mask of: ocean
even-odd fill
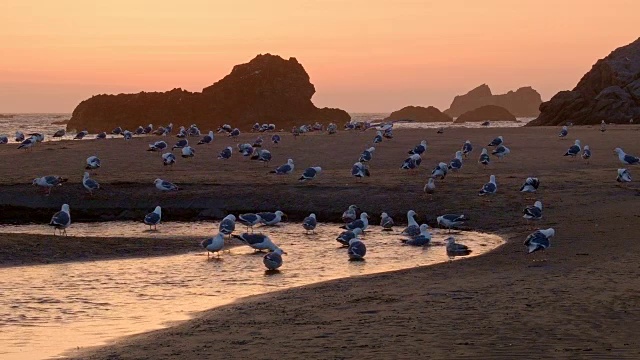
[[[68,140],[74,137],[76,133],[68,133],[64,137],[55,139],[51,136],[58,130],[65,128],[65,124],[59,124],[58,122],[70,120],[71,114],[67,113],[59,113],[31,114],[23,113],[21,114],[0,114],[0,135],[5,135],[9,138],[10,142],[14,142],[15,138],[15,132],[19,130],[26,134],[36,132],[43,133],[46,141]],[[481,123],[474,123],[456,124],[441,122],[434,123],[400,123],[396,124],[396,128],[429,128],[452,127],[481,127]],[[390,113],[350,113],[353,121],[369,121],[373,123],[379,122],[388,116]],[[491,127],[518,127],[522,126],[534,118],[518,118],[518,122],[492,122]],[[113,129],[105,129],[108,133]],[[91,139],[94,137],[90,136],[86,139]],[[337,124],[341,127],[344,124]],[[157,126],[161,124],[153,124]],[[136,129],[128,129],[132,131]]]

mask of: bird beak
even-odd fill
[[[287,255],[288,253],[284,251],[283,250],[283,254]]]
[[[281,216],[287,220],[288,220],[288,215],[283,213],[283,216]]]

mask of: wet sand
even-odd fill
[[[602,135],[596,127],[571,128],[568,141],[557,140],[558,128],[449,129],[439,136],[432,130],[396,131],[395,139],[378,144],[371,165],[372,177],[358,183],[350,176],[350,167],[374,136],[374,132],[303,136],[296,140],[286,135],[282,144],[268,147],[274,155],[274,167],[292,157],[296,162],[296,176],[266,176],[267,168],[236,156],[226,163],[211,158],[233,141],[219,137],[212,146],[199,147],[195,159],[179,160],[174,169],[163,168],[158,154],[140,153],[149,141],[140,138],[130,142],[66,142],[43,144],[28,154],[9,147],[0,147],[2,221],[24,221],[24,214],[47,219],[65,201],[71,205],[72,219],[132,218],[151,210],[157,203],[167,208],[165,220],[216,217],[232,212],[281,209],[296,220],[312,210],[320,219],[335,220],[348,204],[355,203],[375,217],[384,210],[403,222],[405,210],[414,209],[422,220],[434,225],[436,216],[448,212],[463,212],[471,218],[467,225],[475,230],[495,232],[505,237],[508,243],[486,256],[436,266],[330,282],[252,298],[203,313],[199,318],[170,328],[128,338],[111,346],[76,355],[83,359],[167,359],[262,358],[266,359],[387,358],[639,358],[640,348],[636,335],[640,305],[639,255],[637,238],[639,186],[617,187],[615,170],[621,165],[611,151],[618,146],[633,154],[640,154],[638,127],[612,126]],[[544,218],[537,226],[557,229],[550,249],[545,254],[526,255],[522,242],[529,232],[521,216],[522,207],[533,203],[517,191],[526,176],[539,176],[542,185],[536,197],[544,203]],[[438,161],[448,162],[467,138],[475,145],[474,153],[461,172],[439,183],[433,200],[421,193],[427,175]],[[106,188],[92,199],[84,196],[80,181],[85,157],[96,154],[102,158],[104,166],[95,177]],[[488,170],[475,164],[481,148],[497,135],[503,135],[512,152],[503,162],[494,161]],[[35,196],[30,181],[34,176],[56,174],[73,179],[49,197]],[[430,146],[420,169],[413,174],[399,169],[407,151],[425,137]],[[591,164],[561,156],[577,137],[592,148]],[[492,173],[496,175],[499,193],[487,202],[476,193]],[[176,194],[158,194],[152,183],[157,176],[176,183],[184,189]],[[320,165],[325,171],[310,184],[299,184],[296,179],[305,167]],[[12,170],[17,157],[27,165],[19,171]],[[255,135],[242,135],[242,143],[253,139]]]

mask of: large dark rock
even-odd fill
[[[443,111],[449,115],[455,117],[459,116],[466,112],[473,110],[486,105],[496,105],[504,108],[517,117],[531,117],[539,115],[539,107],[542,102],[540,94],[531,87],[523,87],[505,94],[493,95],[488,85],[482,84],[464,95],[460,95],[455,97],[449,109]]]
[[[279,129],[317,121],[343,123],[350,120],[348,113],[339,109],[325,108],[319,109],[311,101],[315,89],[302,65],[294,57],[287,60],[273,54],[259,55],[248,63],[235,66],[229,75],[200,92],[190,92],[178,88],[167,92],[143,92],[135,94],[98,95],[82,102],[76,107],[67,126],[68,130],[87,130],[91,132],[108,131],[118,126],[131,130],[141,125],[152,123],[158,125],[172,122],[177,126],[195,123],[203,130],[209,130],[225,123],[247,130],[255,123],[274,123]]]
[[[517,121],[516,117],[512,114],[506,109],[502,107],[494,105],[486,105],[476,109],[466,112],[455,119],[455,123],[473,122],[496,121]]]
[[[598,60],[571,91],[562,91],[540,106],[541,115],[527,125],[556,125],[563,124],[569,121],[577,125],[600,124],[603,119],[609,123],[628,123],[631,118],[640,118],[640,38],[630,44],[616,49],[603,59]]]
[[[407,106],[399,110],[393,112],[383,121],[410,120],[417,122],[451,122],[454,118],[442,112],[438,108],[431,106],[427,107],[415,106]]]

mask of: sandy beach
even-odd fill
[[[493,129],[447,129],[440,136],[433,130],[395,130],[395,138],[378,143],[370,167],[372,176],[358,183],[349,172],[361,152],[370,145],[375,132],[340,132],[336,135],[310,134],[295,139],[287,133],[279,146],[267,145],[275,160],[267,167],[239,156],[236,151],[229,161],[214,159],[224,147],[254,140],[256,134],[243,134],[237,141],[218,135],[213,144],[198,146],[194,159],[179,159],[173,168],[163,167],[159,154],[144,151],[156,137],[122,140],[41,143],[31,151],[17,151],[14,146],[0,146],[0,222],[47,222],[63,202],[70,204],[72,221],[139,220],[157,204],[163,207],[163,221],[219,219],[226,214],[280,209],[296,221],[315,211],[320,221],[337,221],[346,207],[355,202],[377,222],[383,210],[404,224],[406,210],[416,210],[419,221],[435,226],[436,216],[446,213],[464,213],[472,219],[466,224],[470,229],[498,233],[508,242],[488,255],[441,265],[329,282],[251,298],[203,313],[192,320],[169,328],[123,339],[110,346],[71,353],[77,359],[250,359],[443,358],[523,359],[558,358],[639,359],[640,347],[637,338],[640,297],[637,232],[640,187],[634,184],[621,187],[615,181],[617,168],[622,167],[612,150],[618,146],[638,156],[640,128],[633,126],[611,126],[604,135],[595,127],[572,127],[567,141],[559,140],[557,127]],[[86,249],[76,251],[83,239],[55,238],[56,253],[66,253],[64,261],[128,256],[142,245],[154,255],[196,250],[198,244],[180,245],[136,241],[110,249],[95,239],[82,244]],[[537,176],[542,183],[535,197],[544,203],[544,216],[537,226],[557,229],[550,249],[543,254],[526,255],[522,242],[530,231],[521,216],[523,207],[534,202],[517,191],[527,176]],[[438,182],[433,200],[421,191],[433,167],[440,161],[448,162],[466,139],[474,143],[474,151],[459,173]],[[80,184],[85,158],[97,154],[104,164],[94,177],[105,188],[90,198]],[[502,161],[493,158],[489,168],[481,168],[476,161],[482,147],[501,134],[512,153]],[[412,172],[399,170],[408,150],[425,138],[430,145],[419,170]],[[35,177],[56,174],[70,179],[48,197],[37,194],[30,181]],[[592,148],[591,162],[561,156],[576,138]],[[43,240],[38,236],[1,235],[0,242],[6,248]],[[498,193],[488,201],[476,194],[492,173],[497,177]],[[266,175],[270,169],[286,162],[287,157],[295,159],[296,173],[290,176]],[[322,166],[323,173],[311,183],[298,184],[297,178],[307,166]],[[157,177],[176,183],[182,190],[170,194],[157,191],[152,182]],[[10,258],[0,253],[1,266],[33,262],[23,250]],[[176,138],[166,138],[171,147]],[[26,165],[15,169],[16,161]]]

